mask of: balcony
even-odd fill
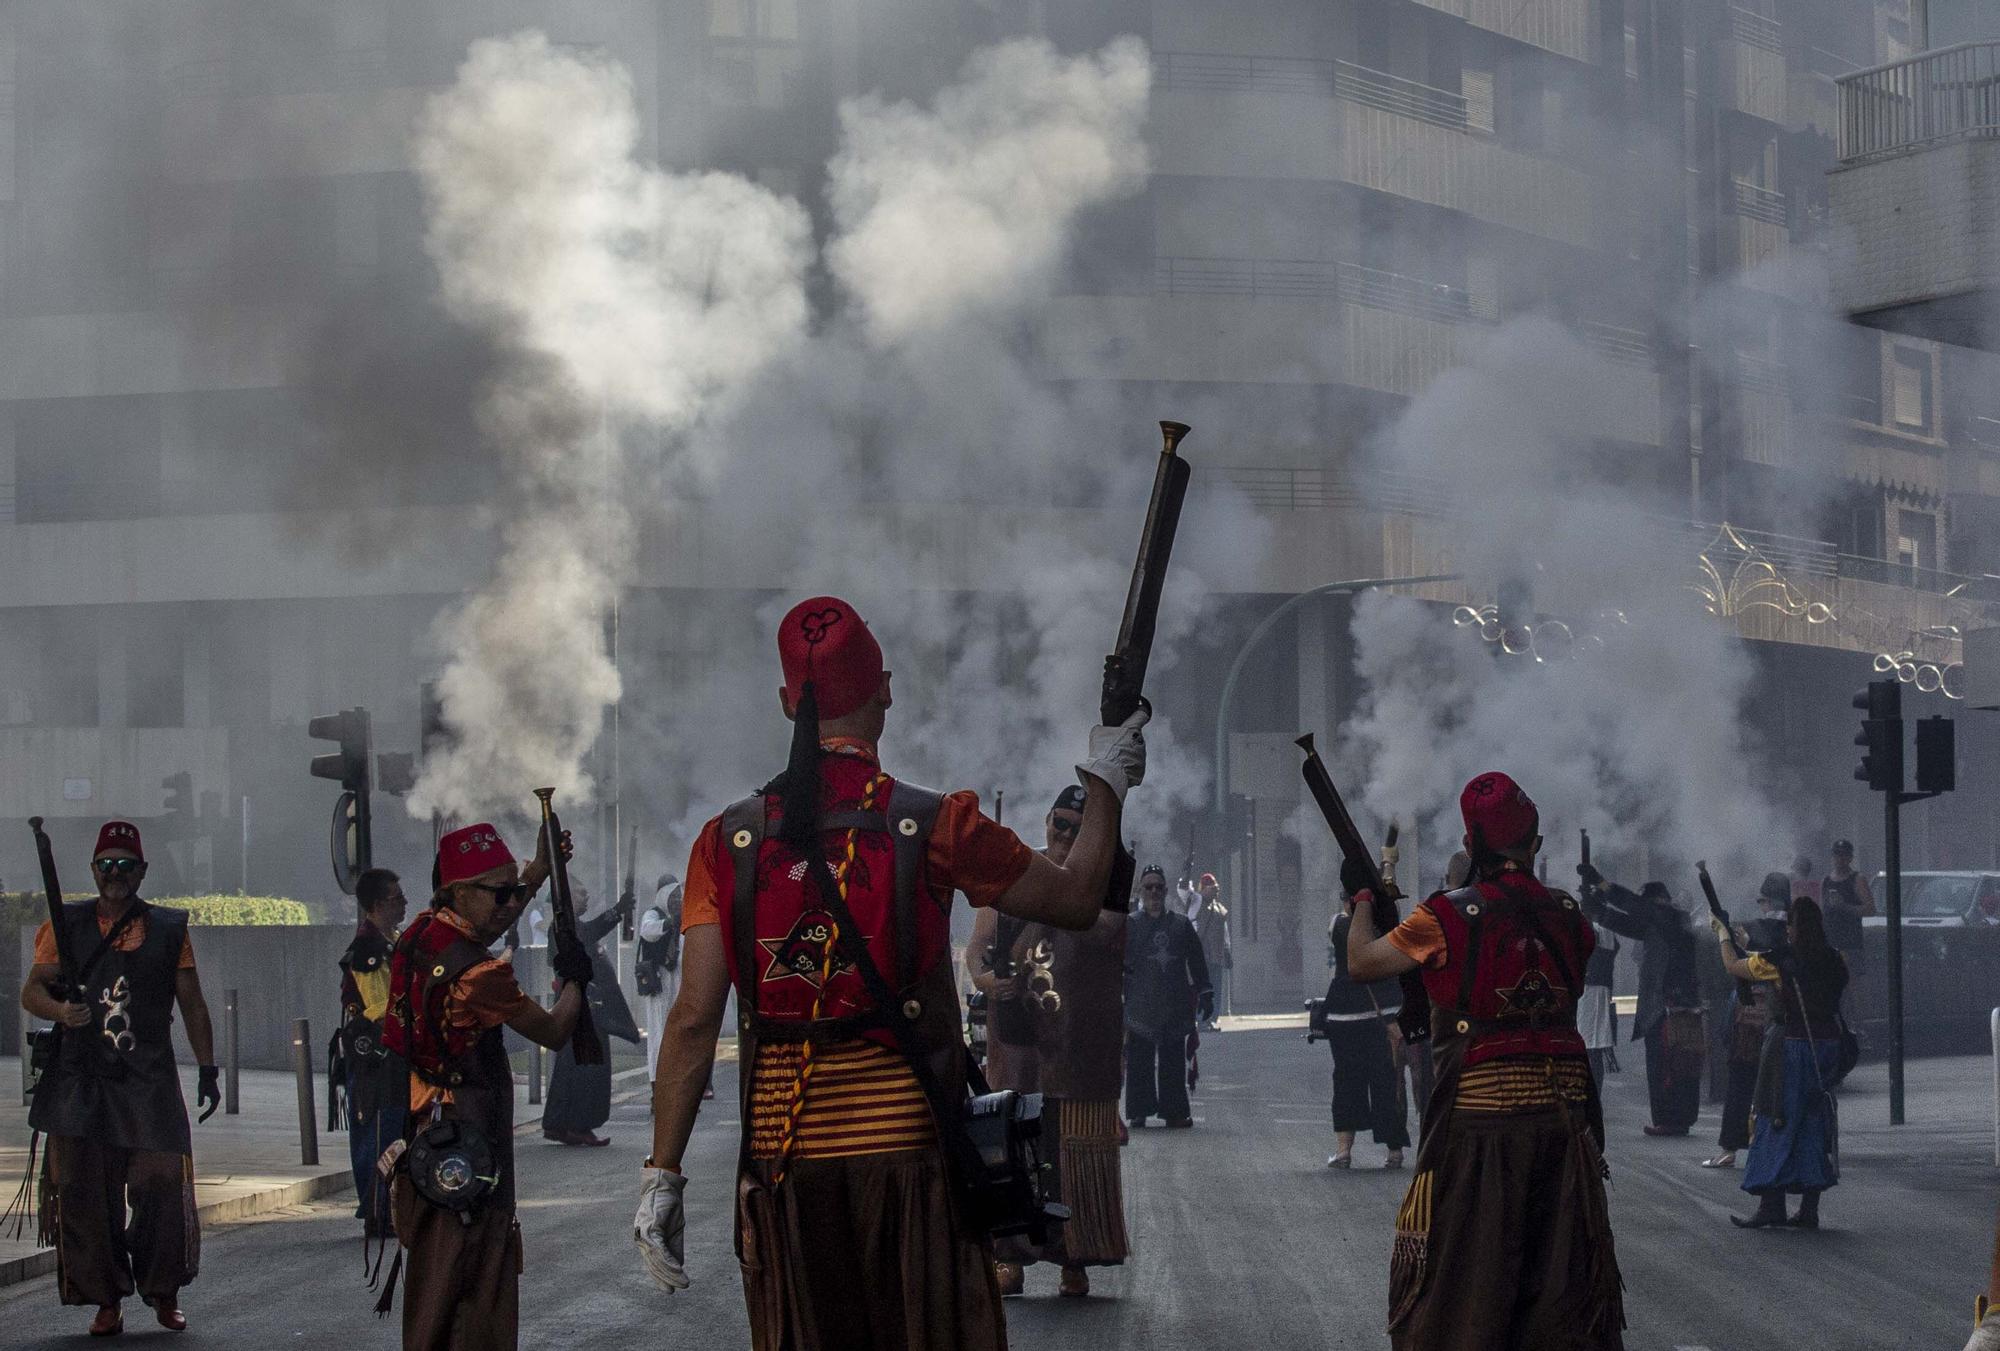
[[[1739,112],[1768,122],[1782,123],[1786,120],[1788,92],[1782,30],[1778,22],[1733,5],[1729,7],[1729,29],[1721,44],[1721,92],[1725,104]]]
[[[1829,177],[1829,195],[1836,223],[1833,268],[1833,298],[1851,313],[1873,313],[1880,325],[1975,346],[1993,346],[1988,299],[2000,280],[2000,43],[1982,41],[1944,49],[1840,77],[1840,163]]]
[[[1416,0],[1423,5],[1450,14],[1476,27],[1580,61],[1591,61],[1594,49],[1596,17],[1591,0]]]
[[[1555,160],[1507,148],[1482,131],[1464,95],[1346,62],[1297,58],[1163,52],[1155,54],[1158,89],[1154,103],[1152,139],[1158,172],[1165,175],[1340,181],[1442,207],[1509,228],[1581,246],[1595,243],[1595,185],[1588,176]]]

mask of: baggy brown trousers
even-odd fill
[[[111,1306],[138,1292],[147,1302],[172,1306],[180,1289],[194,1280],[199,1268],[199,1230],[194,1202],[191,1158],[175,1152],[125,1149],[83,1137],[51,1136],[48,1140],[44,1225],[53,1231],[57,1252],[58,1287],[63,1304]]]
[[[518,1343],[518,1291],[523,1262],[521,1232],[513,1209],[489,1205],[467,1225],[455,1214],[422,1201],[405,1175],[399,1173],[392,1187],[392,1213],[405,1253],[406,1268],[402,1318],[404,1351],[512,1351]]]

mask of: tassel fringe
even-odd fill
[[[1069,1262],[1107,1265],[1123,1262],[1131,1250],[1124,1220],[1120,1153],[1117,1141],[1117,1102],[1062,1100],[1058,1105],[1061,1191],[1072,1216],[1063,1226],[1061,1243]]]

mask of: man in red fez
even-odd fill
[[[938,794],[887,775],[877,752],[893,697],[880,646],[852,605],[827,596],[798,604],[780,623],[781,709],[794,724],[790,763],[766,788],[708,821],[695,844],[684,882],[682,987],[663,1034],[653,1098],[655,1130],[634,1231],[649,1272],[665,1290],[686,1288],[682,1159],[710,1068],[726,999],[733,985],[739,998],[743,1166],[735,1182],[738,1251],[754,1351],[830,1346],[898,1351],[999,1351],[1006,1339],[989,1235],[960,1210],[946,1160],[960,1146],[967,1065],[950,956],[950,910],[957,892],[973,906],[1074,931],[1091,927],[1104,907],[1124,795],[1144,777],[1143,711],[1122,727],[1094,729],[1078,779],[1087,790],[1075,839],[1059,863],[984,815],[973,792]]]
[[[1534,1348],[1538,1351],[1620,1351],[1624,1324],[1620,1285],[1603,1183],[1601,1110],[1575,1014],[1595,936],[1576,901],[1537,882],[1533,863],[1541,844],[1538,809],[1511,777],[1491,771],[1468,782],[1460,801],[1470,873],[1465,886],[1429,897],[1388,935],[1377,935],[1370,897],[1355,905],[1348,937],[1348,970],[1356,980],[1373,981],[1420,968],[1433,1005],[1432,1053],[1436,1072],[1414,1176],[1399,1213],[1392,1256],[1389,1331],[1396,1351],[1491,1351],[1495,1348]]]
[[[493,825],[481,823],[448,833],[439,842],[432,906],[404,929],[394,949],[383,1037],[388,1050],[409,1065],[409,1122],[413,1134],[437,1120],[452,1120],[483,1138],[497,1164],[497,1186],[465,1213],[438,1206],[421,1194],[406,1171],[397,1173],[390,1193],[394,1228],[410,1267],[403,1311],[403,1346],[412,1349],[509,1348],[517,1345],[521,1236],[516,1214],[513,1139],[514,1081],[501,1030],[504,1026],[551,1050],[566,1044],[579,1018],[591,966],[587,950],[557,950],[553,962],[560,987],[554,1007],[545,1009],[521,989],[507,952],[495,957],[489,949],[511,928],[550,872],[546,835],[528,867],[522,869]],[[377,1307],[386,1313],[395,1277]],[[567,859],[572,845],[566,832],[560,845]]]
[[[189,1123],[171,1040],[173,1010],[179,1007],[198,1067],[198,1099],[204,1121],[221,1101],[210,1019],[197,974],[184,911],[151,906],[138,895],[147,870],[139,831],[128,821],[105,822],[90,862],[98,898],[63,906],[63,947],[76,965],[77,988],[65,991],[57,935],[46,921],[36,933],[34,959],[20,997],[23,1008],[58,1025],[57,1057],[36,1088],[29,1124],[48,1136],[40,1233],[57,1246],[59,1292],[63,1303],[97,1307],[90,1334],[112,1336],[122,1330],[122,1299],[136,1292],[152,1307],[161,1326],[178,1332],[187,1326],[176,1296],[198,1274],[199,1258]]]

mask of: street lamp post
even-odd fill
[[[1229,770],[1228,743],[1235,687],[1251,653],[1280,621],[1309,602],[1328,595],[1347,594],[1399,585],[1411,585],[1460,580],[1461,574],[1431,574],[1419,576],[1345,580],[1322,585],[1289,598],[1261,621],[1243,643],[1225,679],[1220,698],[1215,741],[1214,809],[1218,819],[1226,815],[1229,795]]]

